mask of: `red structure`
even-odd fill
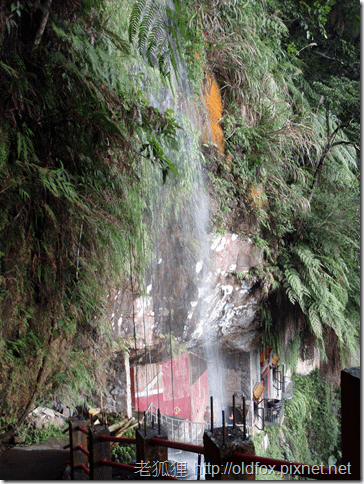
[[[131,367],[131,379],[132,406],[140,411],[145,411],[151,403],[160,410],[162,414],[182,418],[189,421],[202,422],[206,408],[209,403],[208,376],[206,360],[193,353],[185,353],[176,358],[173,358],[162,364],[153,364]]]

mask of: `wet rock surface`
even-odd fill
[[[195,329],[191,336],[191,346],[198,346],[201,335],[208,333],[212,344],[219,342],[220,347],[228,351],[248,351],[256,346],[257,308],[261,296],[260,292],[254,289],[254,283],[250,281],[242,281],[244,275],[248,273],[250,269],[261,262],[260,254],[256,247],[248,240],[240,237],[236,234],[228,233],[224,235],[214,237],[211,242],[211,271],[209,272],[206,286],[202,288],[196,308],[197,316],[190,319]],[[201,307],[204,300],[205,307]]]
[[[104,412],[112,414],[116,414],[120,413],[130,418],[132,414],[130,391],[130,371],[128,358],[123,354],[115,353],[110,359],[109,366],[107,370],[107,375],[101,395],[98,394],[94,396],[94,401],[95,405],[103,409]]]
[[[251,268],[262,263],[260,252],[250,240],[233,233],[210,236],[210,261],[198,260],[192,256],[192,249],[185,243],[183,234],[176,233],[172,240],[166,241],[166,251],[161,247],[147,282],[145,297],[137,297],[131,302],[130,291],[124,290],[115,295],[110,303],[111,321],[115,332],[124,338],[137,334],[130,357],[131,364],[144,362],[147,347],[148,358],[155,362],[170,358],[165,339],[160,339],[171,331],[174,337],[182,343],[187,341],[189,349],[198,352],[202,342],[202,337],[208,333],[212,344],[217,344],[227,352],[248,351],[257,346],[256,333],[258,322],[257,308],[262,296],[262,290],[256,287],[254,282],[245,277]]]

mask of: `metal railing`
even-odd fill
[[[188,443],[196,445],[202,444],[204,431],[208,428],[208,424],[199,422],[190,421],[170,416],[164,415],[160,413],[160,420],[162,425],[167,431],[174,441]],[[157,422],[158,418],[158,409],[151,403],[145,413],[146,413],[147,422]]]
[[[109,431],[106,426],[93,426],[87,429],[77,421],[74,418],[69,427],[70,437],[70,444],[64,447],[71,447],[71,479],[76,479],[107,480],[112,479],[112,468],[130,472],[138,473],[138,465],[128,465],[111,461],[111,442],[128,443],[136,444],[140,439],[148,445],[185,450],[205,457],[205,466],[211,466],[210,462],[214,461],[216,450],[210,456],[211,448],[205,444],[202,446],[168,440],[157,437],[148,438],[146,426],[140,428],[138,438],[113,437],[108,435]],[[310,477],[319,480],[342,480],[343,476],[322,465],[310,465],[258,456],[233,450],[227,458],[230,462],[229,468],[234,469],[234,462],[251,468],[254,473],[259,472],[260,468],[269,468],[284,475],[297,475]],[[181,480],[167,473],[158,477],[163,479],[174,480]],[[78,444],[80,437],[88,440],[88,451],[82,444]],[[199,456],[197,480],[200,480],[201,460]],[[222,467],[213,464],[211,469]]]
[[[140,464],[146,460],[161,456],[163,447],[179,449],[198,454],[198,468],[200,472],[201,454],[205,457],[205,465],[218,468],[214,475],[220,471],[221,465],[210,464],[216,460],[216,452],[219,452],[219,447],[211,446],[211,438],[216,430],[216,435],[223,435],[222,446],[223,458],[234,476],[234,462],[244,464],[255,472],[266,473],[268,468],[285,476],[290,475],[305,476],[318,480],[342,480],[351,479],[360,480],[360,432],[350,434],[354,444],[350,447],[347,434],[343,451],[343,459],[342,464],[324,467],[322,463],[315,465],[311,465],[253,455],[254,447],[247,446],[250,453],[238,452],[235,441],[226,455],[225,439],[226,435],[224,412],[222,420],[223,428],[214,430],[213,419],[213,400],[211,396],[211,423],[209,431],[204,433],[204,446],[161,438],[162,434],[161,421],[163,417],[157,409],[150,407],[146,413],[151,415],[152,425],[147,428],[147,415],[144,420],[144,433],[140,424],[137,438],[112,437],[108,427],[100,425],[86,428],[87,422],[76,417],[70,417],[69,422],[69,435],[70,443],[63,448],[70,448],[71,479],[82,478],[88,476],[90,480],[107,480],[112,479],[111,469],[116,468],[136,473],[138,462],[135,466],[111,462],[111,442],[137,444],[137,456]],[[260,408],[262,424],[266,419],[272,423],[278,421],[284,410],[283,398],[278,409],[278,401]],[[352,406],[347,404],[348,399],[342,399],[342,416],[347,417],[352,410]],[[244,421],[243,432],[239,438],[240,450],[244,449],[247,437],[246,428],[246,422]],[[350,389],[360,397],[360,387],[356,380]],[[348,378],[353,376],[345,370],[342,374],[342,382],[348,383]],[[350,457],[358,448],[358,452],[354,456],[355,466],[350,461]],[[235,398],[233,398],[233,415],[235,415]],[[243,414],[245,417],[245,402],[243,398]],[[157,428],[154,428],[153,418],[156,418]],[[168,474],[164,479],[176,479]],[[249,473],[248,479],[255,478]],[[168,459],[168,453],[164,453],[164,457]],[[233,429],[236,424],[233,418]],[[162,435],[166,435],[165,428]],[[151,449],[154,445],[158,449]]]
[[[266,425],[271,426],[281,426],[283,421],[284,415],[284,400],[272,399],[261,399],[257,404],[257,408],[255,409],[254,426],[259,430],[263,431]]]

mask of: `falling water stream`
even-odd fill
[[[164,186],[156,169],[151,177],[155,186],[150,189],[153,200],[152,216],[154,259],[147,284],[146,292],[153,301],[155,332],[163,335],[168,334],[170,338],[170,357],[173,356],[172,334],[180,340],[186,340],[186,335],[190,334],[189,322],[191,314],[185,318],[184,325],[176,327],[176,316],[183,301],[178,301],[178,291],[173,290],[184,271],[193,272],[197,293],[197,300],[194,304],[198,303],[200,324],[203,329],[199,351],[207,361],[209,393],[214,399],[214,412],[217,424],[221,424],[221,411],[225,406],[224,369],[218,343],[218,336],[215,329],[208,326],[208,310],[212,295],[210,284],[211,271],[208,200],[202,166],[203,157],[199,149],[199,136],[197,124],[196,102],[193,102],[193,94],[186,77],[180,76],[188,71],[179,59],[180,79],[178,83],[174,80],[174,91],[157,77],[146,72],[143,89],[150,104],[161,112],[171,109],[180,129],[177,134],[178,149],[170,149],[167,145],[163,146],[164,151],[177,168],[179,176],[170,173]],[[151,337],[146,342],[149,354],[145,361],[151,362]],[[174,394],[173,381],[173,369],[171,363],[172,398]],[[182,247],[185,242],[188,247]]]

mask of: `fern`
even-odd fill
[[[129,41],[136,44],[139,52],[146,62],[152,67],[158,67],[164,77],[169,77],[172,68],[178,80],[178,75],[179,71],[177,54],[181,55],[180,39],[178,37],[179,31],[179,21],[180,5],[176,1],[172,8],[161,2],[154,0],[137,0],[134,4],[132,10],[129,23]]]
[[[295,388],[292,400],[289,401],[287,405],[285,405],[285,409],[291,421],[302,421],[309,420],[311,416],[311,407],[312,403],[308,395],[301,391],[297,388]],[[317,399],[315,403],[318,403]]]
[[[178,128],[171,113],[161,114],[135,96],[136,90],[135,80],[127,62],[119,62],[125,52],[117,49],[117,38],[106,31],[97,13],[93,12],[88,16],[76,15],[71,22],[66,16],[52,17],[36,50],[30,52],[31,45],[16,40],[20,31],[12,31],[13,37],[4,39],[4,45],[14,44],[14,54],[4,49],[0,52],[1,129],[0,134],[1,205],[0,216],[1,255],[0,276],[2,308],[10,322],[8,326],[1,325],[0,340],[12,341],[6,346],[1,343],[0,366],[0,380],[5,381],[12,374],[12,384],[1,390],[0,409],[16,420],[23,411],[30,393],[34,391],[53,393],[64,383],[57,376],[65,364],[69,368],[70,392],[90,395],[94,361],[107,361],[111,340],[104,312],[98,301],[106,299],[106,288],[117,286],[122,276],[131,273],[141,280],[151,253],[150,226],[145,221],[145,213],[149,211],[151,202],[143,196],[150,184],[156,191],[156,180],[176,169],[166,152],[166,146],[172,146]],[[91,347],[97,340],[105,354],[82,357],[81,340]],[[149,161],[140,154],[141,139],[148,141]],[[33,316],[24,316],[21,307],[35,308]],[[161,169],[151,176],[148,172],[152,161]],[[45,385],[37,383],[44,367],[46,378]],[[34,351],[42,337],[42,351]],[[1,39],[8,35],[6,29],[0,33]],[[49,360],[43,359],[43,352],[52,356]]]
[[[140,23],[142,19],[142,13],[144,10],[148,0],[138,0],[140,1],[134,3],[131,12],[129,23],[128,34],[129,32],[129,42],[133,42],[136,37],[138,33]]]
[[[353,337],[354,328],[344,332],[344,329],[351,325],[346,316],[346,308],[348,301],[348,280],[345,276],[346,265],[336,260],[332,264],[332,257],[324,256],[321,261],[307,246],[300,244],[290,251],[297,256],[296,265],[292,265],[292,261],[285,264],[284,279],[284,284],[289,300],[293,303],[298,302],[319,345],[324,353],[324,338],[325,326],[333,329],[340,343],[351,348],[355,345]],[[345,277],[337,278],[338,274]]]
[[[285,280],[283,283],[286,288],[289,298],[292,303],[298,302],[304,310],[305,304],[304,297],[310,295],[310,291],[303,282],[298,271],[291,265],[290,265],[285,268]]]
[[[320,309],[317,305],[318,304],[311,304],[308,309],[308,319],[311,329],[320,345],[321,346],[322,346],[323,340],[323,322],[319,315]]]
[[[0,130],[0,174],[2,174],[6,166],[6,164],[8,157],[8,147],[6,142],[5,139],[2,139],[4,135],[3,134]]]

